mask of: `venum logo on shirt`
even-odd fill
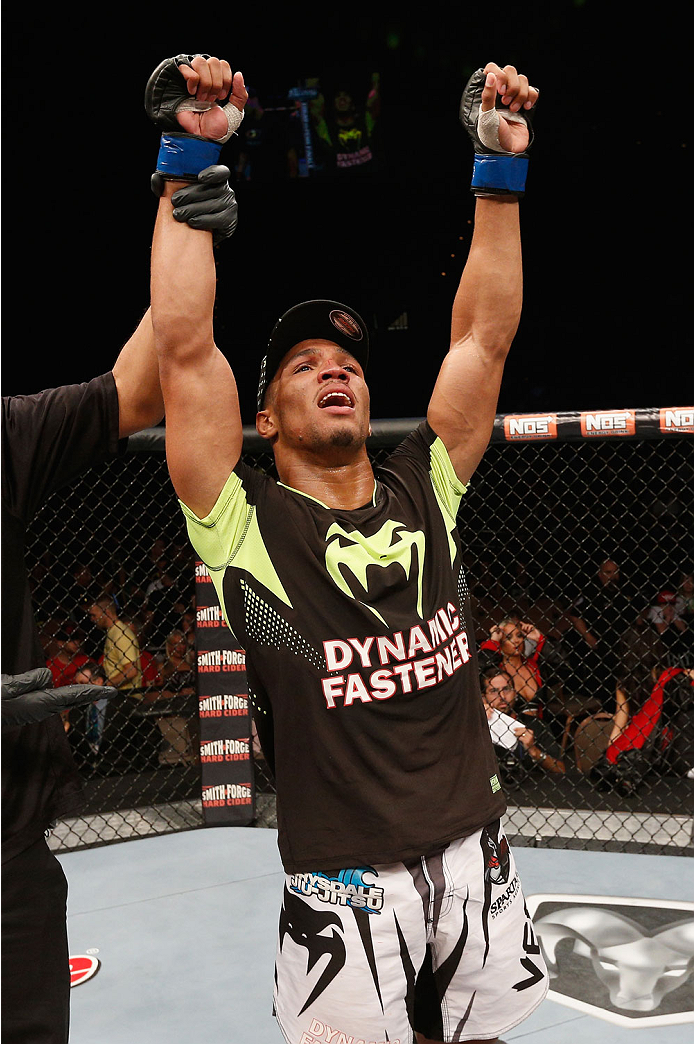
[[[396,563],[402,568],[408,582],[412,582],[416,571],[416,589],[417,594],[416,613],[421,619],[423,591],[422,583],[426,538],[422,531],[409,531],[402,522],[387,520],[377,532],[367,537],[357,530],[347,531],[335,521],[326,534],[327,543],[325,557],[326,568],[337,587],[347,595],[354,598],[355,594],[345,578],[345,573],[350,573],[368,600],[370,579],[368,572],[370,565],[385,568]],[[382,623],[387,624],[379,612],[367,601],[362,601],[363,605],[373,613]]]

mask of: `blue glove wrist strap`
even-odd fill
[[[196,179],[199,173],[207,167],[218,163],[223,143],[206,140],[192,136],[162,133],[160,141],[160,148],[155,171],[167,178]]]
[[[472,190],[506,193],[524,193],[525,184],[529,162],[527,156],[517,156],[494,154],[475,154],[471,186]]]

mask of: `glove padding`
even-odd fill
[[[238,206],[235,195],[229,184],[230,169],[223,165],[213,165],[200,172],[197,182],[176,191],[171,198],[174,218],[180,222],[187,222],[192,228],[212,231],[215,246],[234,234],[238,220]],[[151,187],[155,195],[161,196],[165,180],[160,173],[154,173],[151,179]]]
[[[470,78],[464,90],[460,105],[460,120],[471,139],[475,150],[475,166],[473,174],[472,191],[478,194],[510,194],[523,196],[528,162],[528,150],[533,140],[532,117],[534,109],[512,112],[497,98],[495,108],[481,113],[482,94],[487,76],[481,67]],[[498,130],[501,111],[508,122],[524,123],[528,126],[529,136],[528,146],[521,154],[504,151],[499,141]]]
[[[178,70],[181,65],[192,66],[192,60],[196,57],[210,58],[207,54],[193,55],[180,55],[162,61],[150,76],[145,92],[145,109],[152,122],[163,130],[189,137],[195,136],[185,134],[176,117],[176,112],[187,111],[204,111],[211,108],[213,103],[219,105],[227,118],[228,130],[225,135],[211,140],[221,143],[226,142],[239,127],[243,119],[243,112],[230,102],[200,103],[189,95],[185,79]]]
[[[39,668],[17,675],[1,675],[2,714],[2,730],[39,722],[66,709],[91,703],[103,699],[110,699],[117,695],[118,690],[109,686],[87,685],[70,685],[52,689],[52,676],[50,670],[46,668]]]

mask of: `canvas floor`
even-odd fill
[[[72,1044],[282,1044],[282,1037],[272,1015],[272,987],[277,919],[284,880],[277,849],[276,830],[249,828],[210,828],[130,841],[59,855],[69,882],[68,923],[71,955],[93,955],[100,963],[97,974],[72,989]],[[650,899],[654,907],[674,901],[694,904],[694,861],[690,858],[516,847],[515,854],[526,897],[564,895]],[[620,1025],[587,1011],[548,998],[529,1019],[504,1035],[504,1041],[545,1044],[627,1044],[684,1044],[692,1041],[693,1021],[664,1025]]]

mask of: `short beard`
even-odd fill
[[[361,445],[364,441],[355,431],[346,429],[332,431],[329,441],[330,445],[339,448],[348,448],[357,444]]]

